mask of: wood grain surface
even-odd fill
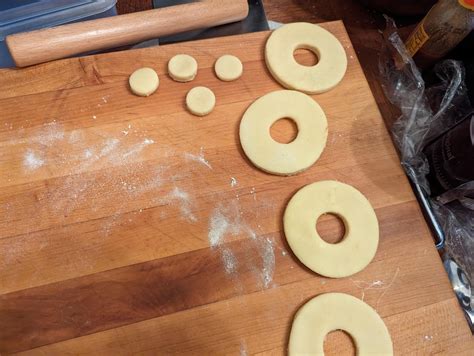
[[[269,75],[262,59],[267,32],[65,60],[21,70],[0,71],[0,269],[0,353],[53,354],[285,354],[291,321],[297,309],[316,294],[342,291],[361,298],[378,311],[390,329],[396,354],[468,353],[474,344],[416,201],[412,193],[342,22],[333,22],[322,25],[340,39],[348,55],[348,70],[343,82],[331,91],[314,97],[326,112],[329,124],[328,144],[319,161],[307,171],[294,177],[276,177],[257,170],[243,155],[237,135],[241,116],[251,102],[265,93],[281,88]],[[289,250],[282,232],[282,215],[287,201],[302,186],[322,179],[336,179],[352,185],[365,194],[376,210],[381,232],[379,249],[371,265],[351,278],[329,279],[316,275],[301,265]],[[215,91],[218,105],[209,116],[198,118],[187,113],[183,105],[186,92],[195,85],[205,85]],[[155,68],[160,76],[160,89],[149,98],[132,96],[127,83],[129,74],[143,65]],[[166,74],[166,62],[177,52],[194,55],[200,66],[196,79],[190,83],[175,83]],[[221,54],[236,54],[244,64],[244,75],[236,82],[222,83],[213,74],[213,63]],[[324,348],[331,354],[350,352],[352,347],[342,332],[330,336]],[[326,218],[317,227],[325,235],[335,234],[339,227]],[[287,136],[284,124],[275,130],[277,139]]]

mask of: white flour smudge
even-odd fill
[[[238,184],[238,182],[236,178],[235,177],[231,177],[231,179],[230,186],[233,187],[237,186]]]
[[[230,242],[240,235],[244,236],[246,240],[245,243],[246,254],[250,257],[243,261],[245,269],[254,271],[263,288],[268,288],[272,285],[275,263],[274,243],[269,237],[258,237],[254,230],[244,221],[237,200],[235,200],[229,205],[216,207],[209,218],[209,225],[208,236],[209,244],[212,249],[216,249],[220,252],[223,265],[225,272],[230,275],[234,274],[238,271],[239,262],[231,247],[224,245]],[[254,251],[257,251],[258,257],[255,256]]]
[[[178,201],[180,208],[181,213],[183,217],[187,220],[191,222],[195,222],[198,220],[192,212],[192,206],[190,197],[188,193],[181,189],[176,186],[168,195],[166,200],[171,201]]]
[[[271,285],[273,278],[275,263],[275,257],[273,245],[273,241],[267,237],[261,240],[260,244],[261,244],[260,252],[262,259],[263,264],[262,271],[262,279],[264,288],[268,288]]]
[[[195,155],[190,153],[185,153],[184,156],[186,160],[191,161],[197,162],[204,165],[210,169],[212,169],[212,167],[208,160],[205,159],[203,151],[203,148],[201,147],[199,155]]]
[[[43,125],[43,127],[40,131],[40,133],[28,139],[28,141],[50,147],[54,145],[56,142],[64,139],[64,130],[62,125],[53,120],[52,122]]]
[[[240,356],[247,356],[248,354],[247,349],[247,345],[245,341],[246,340],[242,340],[240,344]]]
[[[28,149],[25,154],[24,156],[24,160],[23,162],[26,169],[32,171],[30,170],[35,170],[39,168],[44,165],[45,162],[43,158],[40,157],[37,153],[30,149]]]
[[[147,146],[155,143],[155,141],[151,139],[146,138],[141,142],[133,146],[128,150],[121,155],[122,158],[125,159],[129,158],[131,156],[136,155],[139,153]]]
[[[213,215],[211,216],[208,237],[211,248],[214,248],[220,245],[222,242],[229,226],[229,222],[225,216],[221,213],[219,211],[215,211]]]
[[[74,130],[70,132],[68,142],[72,144],[77,143],[83,139],[84,137],[84,135],[82,131],[80,130]]]
[[[110,138],[106,139],[105,143],[99,154],[97,158],[100,158],[105,156],[109,154],[118,146],[120,142],[118,139],[113,138]]]
[[[238,266],[238,262],[235,256],[231,250],[230,249],[224,248],[221,255],[225,271],[228,274],[232,274],[236,272]]]

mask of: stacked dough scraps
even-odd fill
[[[192,56],[184,54],[178,54],[171,58],[171,59],[168,63],[168,71],[171,78],[176,81],[181,82],[188,82],[193,80],[197,74],[198,66],[197,62]]]

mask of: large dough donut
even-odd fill
[[[349,276],[360,271],[368,265],[376,253],[379,237],[379,231],[377,217],[368,200],[356,189],[349,185],[335,181],[320,181],[306,186],[301,189],[293,196],[288,204],[284,214],[284,229],[286,238],[291,249],[302,263],[315,272],[328,277],[337,278]],[[344,223],[346,232],[342,241],[336,244],[326,243],[318,234],[316,228],[316,220],[325,213],[331,213],[340,217]]]
[[[336,86],[342,79],[347,67],[347,58],[344,48],[335,36],[318,25],[303,22],[288,24],[274,31],[267,41],[265,51],[265,58],[268,69],[276,80],[286,88],[299,90],[311,94],[321,93],[329,90]],[[293,56],[296,49],[309,49],[318,56],[318,63],[313,66],[305,66],[298,63]]]
[[[291,330],[288,350],[290,355],[324,355],[324,341],[327,334],[336,330],[342,330],[351,335],[357,350],[357,355],[393,355],[393,348],[390,335],[384,322],[374,309],[362,301],[352,296],[341,293],[326,293],[312,299],[299,309],[294,319]]]
[[[295,91],[282,90],[269,93],[259,98],[250,105],[244,114],[240,126],[240,139],[243,150],[254,165],[267,172],[279,175],[292,175],[309,168],[319,157],[325,146],[327,138],[327,122],[325,114],[317,102],[305,94]],[[277,142],[270,136],[270,127],[281,118],[290,118],[295,122],[298,128],[298,133],[295,140],[287,144]]]

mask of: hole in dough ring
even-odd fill
[[[265,49],[265,58],[267,66],[272,75],[280,84],[289,89],[295,89],[311,94],[326,92],[336,86],[343,79],[347,66],[347,58],[344,48],[335,36],[318,25],[303,22],[288,24],[274,31],[267,41]],[[301,48],[311,50],[316,54],[319,60],[315,66],[305,66],[298,63],[294,57],[294,51]]]
[[[327,334],[336,330],[342,330],[351,335],[357,350],[357,355],[393,355],[393,346],[389,332],[383,320],[374,309],[362,301],[350,295],[339,293],[326,293],[312,299],[299,309],[294,319],[290,334],[288,351],[290,355],[324,355],[324,340]]]
[[[285,235],[289,245],[293,252],[302,263],[315,272],[321,275],[334,278],[347,277],[364,269],[371,261],[376,253],[379,237],[379,229],[376,215],[369,201],[356,189],[349,185],[335,181],[320,181],[306,186],[301,189],[292,197],[287,206],[283,218]],[[340,217],[344,223],[346,232],[341,242],[334,244],[328,243],[321,238],[315,228],[315,221],[324,213],[331,213]]]
[[[288,90],[281,90],[266,94],[253,102],[248,108],[244,114],[240,124],[240,141],[245,154],[253,164],[264,171],[278,175],[290,175],[298,173],[308,168],[315,163],[320,156],[326,144],[327,136],[327,121],[324,112],[317,102],[307,95],[300,92]],[[291,118],[296,124],[298,128],[298,133],[295,140],[287,144],[280,143],[271,138],[270,129],[275,122],[283,118]]]

